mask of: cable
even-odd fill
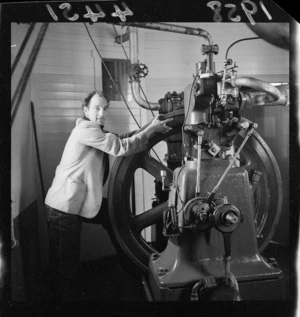
[[[154,117],[155,117],[154,113],[147,98],[143,89],[141,85],[140,86],[140,82],[138,82],[139,86],[139,87],[141,90],[149,107],[149,109],[151,112],[153,116]],[[123,45],[123,43],[122,38],[123,34],[121,34],[121,43],[120,43],[127,60],[130,62],[130,60]],[[114,25],[113,26],[114,30],[117,35],[120,36],[117,31]]]
[[[225,56],[225,60],[227,60],[228,53],[230,48],[236,44],[242,41],[250,40],[261,39],[261,37],[251,37],[249,38],[245,38],[238,40],[234,42],[227,48]]]
[[[104,62],[103,63],[103,58],[96,45],[90,33],[88,28],[85,23],[83,23],[92,42],[102,62],[102,63],[106,70],[109,76],[115,87],[121,95],[123,99],[125,104],[129,111],[135,121],[136,125],[137,123],[138,128],[140,128],[140,126],[138,122],[134,116],[130,108],[127,103],[125,98],[122,92],[118,86],[115,82],[111,75],[111,74],[108,69]]]
[[[138,127],[139,128],[141,128],[139,124],[131,110],[127,103],[125,98],[119,87],[116,84],[109,71],[107,67],[103,61],[103,58],[96,45],[85,23],[83,23],[92,42],[102,62],[102,63],[106,70],[110,78],[114,85],[117,89],[121,95],[126,106],[134,120]],[[161,160],[155,151],[155,150],[152,149],[160,163],[163,164]]]
[[[147,103],[151,112],[153,117],[155,117],[155,115],[152,109],[145,93],[139,81],[138,83],[140,88]],[[124,34],[121,34],[121,43],[120,43],[124,53],[128,61],[130,62],[130,60],[123,45],[122,36]],[[166,142],[169,152],[170,150],[171,157],[175,157],[173,152],[170,147],[168,143]],[[155,150],[152,149],[152,150],[161,163],[162,163],[157,154],[155,151]],[[120,36],[117,31],[114,25],[113,26],[114,30],[117,36]]]

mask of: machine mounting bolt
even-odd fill
[[[159,277],[163,276],[168,273],[168,269],[167,269],[163,267],[159,267],[158,271],[157,272],[157,273]]]
[[[159,255],[158,253],[153,253],[152,256],[152,260],[154,261],[158,260],[160,256]]]
[[[269,264],[275,268],[278,268],[278,263],[275,258],[268,258],[268,264]]]

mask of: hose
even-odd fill
[[[207,289],[210,289],[216,287],[217,285],[215,278],[212,276],[207,276],[198,282],[193,286],[190,298],[191,301],[199,301],[199,291],[202,292]]]
[[[243,41],[251,40],[262,39],[261,37],[251,37],[249,38],[245,38],[238,40],[234,42],[227,48],[225,56],[225,61],[227,60],[228,54],[229,51],[231,47],[232,47],[236,44]]]

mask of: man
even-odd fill
[[[93,219],[97,214],[107,214],[107,200],[102,197],[103,184],[107,170],[105,159],[108,154],[115,156],[122,156],[131,155],[145,149],[150,135],[155,132],[165,133],[172,129],[166,125],[171,119],[160,121],[158,116],[138,131],[120,136],[112,133],[106,132],[103,128],[107,114],[108,102],[101,92],[94,91],[85,98],[82,106],[84,114],[83,118],[77,119],[76,124],[66,144],[60,163],[57,168],[54,179],[45,200],[49,233],[49,241],[50,263],[54,276],[54,293],[59,297],[65,285],[68,285],[80,263],[80,236],[83,218]]]

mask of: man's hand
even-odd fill
[[[159,120],[159,115],[158,115],[156,116],[155,116],[150,125],[150,126],[155,132],[162,133],[168,133],[172,128],[168,126],[167,127],[167,123],[173,120],[174,119],[170,118],[165,120]]]

